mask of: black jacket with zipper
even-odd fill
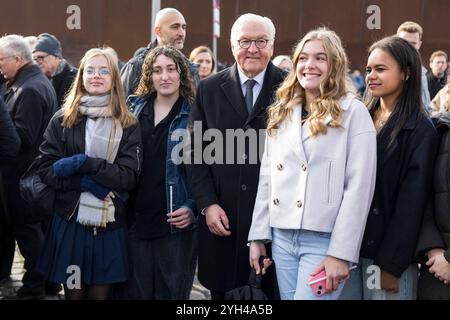
[[[141,136],[139,124],[123,129],[123,134],[115,161],[111,164],[103,159],[89,157],[76,175],[66,178],[62,178],[55,175],[53,171],[53,163],[62,158],[72,156],[76,154],[85,153],[85,146],[86,116],[82,117],[80,122],[71,128],[63,128],[61,124],[63,119],[62,112],[58,112],[52,119],[44,135],[44,141],[40,147],[38,173],[44,183],[55,189],[55,195],[54,212],[69,221],[77,211],[81,192],[80,184],[83,174],[88,174],[98,183],[114,192],[116,196],[113,200],[115,207],[115,222],[108,223],[107,227],[98,231],[109,230],[125,226],[126,222],[126,212],[125,207],[129,197],[128,192],[136,186],[142,160],[141,151]]]

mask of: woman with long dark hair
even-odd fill
[[[361,251],[360,268],[353,271],[343,294],[343,298],[388,300],[395,299],[416,299],[418,268],[413,259],[424,211],[431,194],[434,162],[438,144],[438,137],[433,125],[423,108],[421,97],[421,61],[417,50],[406,41],[396,36],[384,38],[370,46],[366,72],[366,82],[369,93],[367,97],[367,104],[377,131],[377,175],[375,192],[364,235]],[[369,276],[375,277],[375,281],[370,281]]]

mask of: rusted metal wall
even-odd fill
[[[17,33],[25,36],[30,35],[37,35],[43,32],[53,33],[61,41],[64,56],[76,65],[85,51],[94,46],[108,45],[116,49],[124,60],[128,59],[139,46],[146,45],[151,36],[151,22],[149,18],[151,14],[151,1],[147,0],[39,0],[0,0],[0,34],[6,34]],[[66,21],[71,15],[66,13],[67,8],[72,5],[78,5],[81,10],[81,28],[73,30],[67,28]]]
[[[427,67],[430,53],[441,48],[450,54],[450,33],[447,22],[450,9],[450,0],[312,0],[221,0],[221,37],[218,44],[220,62],[229,62],[233,61],[229,45],[229,33],[233,22],[242,13],[251,12],[267,16],[273,20],[277,30],[275,54],[289,54],[296,42],[309,30],[322,25],[328,26],[339,34],[344,42],[353,67],[364,68],[367,47],[374,41],[384,36],[394,34],[399,24],[404,21],[411,20],[418,22],[425,28],[424,41],[421,53]],[[54,33],[62,42],[65,56],[76,64],[84,51],[93,46],[107,44],[115,48],[123,60],[127,60],[137,48],[147,44],[151,36],[151,0],[13,0],[0,0],[0,33],[17,33],[25,35],[36,35],[42,32]],[[188,25],[188,33],[184,51],[186,55],[197,45],[205,44],[211,47],[212,19],[211,0],[162,0],[162,7],[175,7],[184,14]],[[70,16],[65,11],[69,5],[78,5],[81,10],[81,30],[67,30],[66,19]],[[381,10],[381,30],[369,30],[365,24],[369,16],[366,11],[370,5],[378,5]]]

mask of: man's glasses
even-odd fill
[[[88,76],[95,76],[95,74],[97,74],[102,77],[110,76],[111,72],[110,70],[106,68],[102,68],[97,70],[93,68],[87,68],[85,69],[84,70],[84,74],[86,74]]]
[[[239,46],[243,49],[249,49],[251,45],[253,41],[258,49],[262,49],[266,47],[270,40],[261,38],[261,39],[252,40],[246,39],[237,40]]]
[[[38,63],[42,63],[45,59],[46,58],[50,55],[48,54],[46,55],[39,56],[35,56],[34,55],[33,60]]]

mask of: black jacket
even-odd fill
[[[55,213],[68,220],[76,213],[81,192],[80,187],[81,178],[83,174],[88,174],[99,184],[117,193],[113,200],[115,207],[115,216],[116,222],[108,224],[106,230],[124,226],[126,222],[125,212],[125,206],[128,200],[128,191],[135,187],[140,170],[141,156],[141,136],[139,124],[124,129],[118,152],[114,163],[110,164],[104,159],[89,157],[76,175],[66,178],[57,177],[53,171],[53,163],[62,158],[85,152],[86,117],[82,117],[80,123],[71,128],[63,128],[61,125],[63,117],[61,112],[57,112],[51,121],[44,135],[44,141],[40,147],[40,157],[38,167],[38,172],[43,182],[56,190],[54,209]]]
[[[20,140],[8,112],[6,110],[6,106],[0,96],[0,223],[5,223],[3,222],[9,221],[9,217],[5,192],[3,180],[2,169],[2,162],[6,160],[10,160],[16,156],[19,151],[20,147]]]
[[[417,257],[420,261],[428,251],[434,248],[441,248],[446,250],[445,255],[450,264],[450,161],[450,113],[440,113],[433,120],[440,136],[440,143],[438,155],[435,162],[434,177],[433,182],[434,186],[433,190],[434,198],[434,202],[429,205],[425,214],[419,239],[417,249]]]
[[[6,83],[6,81],[3,75],[0,72],[0,96],[3,97],[6,89],[5,81]]]
[[[68,92],[75,78],[78,70],[67,62],[62,71],[62,72],[56,75],[52,79],[52,83],[55,90],[57,96],[58,106],[60,109],[64,101],[65,96]]]
[[[377,137],[377,176],[374,196],[368,218],[361,249],[361,256],[367,258],[374,259],[374,263],[385,271],[399,278],[413,261],[419,233],[426,205],[431,196],[434,162],[438,146],[438,138],[435,128],[428,117],[416,112],[407,121],[392,144],[390,144],[390,135],[392,131],[392,127],[396,120],[394,116],[382,130]]]
[[[441,78],[439,78],[435,77],[433,73],[430,70],[427,74],[428,85],[428,89],[430,94],[430,99],[433,100],[433,99],[442,88],[446,85],[447,81],[447,75],[445,75]]]
[[[220,237],[211,233],[207,227],[205,217],[201,215],[198,222],[199,242],[199,280],[208,289],[223,292],[245,285],[250,271],[247,242],[258,185],[260,164],[258,156],[248,154],[253,151],[247,142],[244,150],[233,150],[232,163],[227,164],[231,151],[223,147],[223,163],[187,165],[187,172],[193,195],[199,211],[213,204],[219,204],[227,214],[230,224],[231,235],[227,237]],[[258,133],[261,129],[264,133],[267,123],[267,108],[273,101],[276,90],[283,80],[284,73],[270,62],[265,75],[263,86],[250,115],[248,113],[242,91],[236,64],[229,68],[224,70],[201,81],[197,93],[196,101],[191,109],[190,122],[191,130],[194,121],[199,121],[202,125],[202,131],[194,130],[194,136],[191,140],[195,149],[202,151],[202,145],[196,145],[195,135],[202,135],[205,130],[213,128],[220,130],[223,138],[223,146],[226,146],[227,129],[246,131],[251,134],[254,130]],[[248,163],[252,156],[256,156],[258,161],[255,165]],[[258,141],[255,146],[261,146],[260,136],[256,134]]]
[[[13,124],[9,114],[6,109],[6,106],[2,98],[0,96],[0,162],[6,159],[10,159],[15,157],[19,151],[20,147],[20,140],[16,130]]]
[[[43,134],[51,118],[57,107],[56,95],[53,86],[37,66],[30,63],[21,68],[12,83],[8,83],[8,87],[5,94],[5,102],[13,122],[21,141],[21,146],[18,155],[4,167],[3,172],[6,193],[12,220],[14,224],[30,223],[40,219],[22,199],[19,190],[19,180],[39,152],[39,145],[42,141]]]
[[[148,52],[157,47],[157,40],[149,44],[146,49],[136,56],[132,58],[125,64],[121,70],[121,80],[124,88],[125,94],[125,98],[135,93],[141,77],[144,60]],[[185,58],[187,63],[196,87],[197,87],[200,80],[198,75],[199,69],[199,65],[192,62],[189,59]]]

